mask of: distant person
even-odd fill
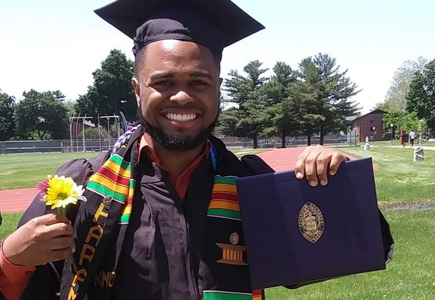
[[[424,140],[425,137],[423,132],[421,132],[419,136],[420,141],[418,142],[421,144],[423,144]]]
[[[411,147],[415,146],[414,145],[414,141],[416,134],[414,130],[411,130],[409,134],[409,136]]]
[[[408,138],[408,133],[407,135],[406,131],[403,131],[400,138],[401,138],[401,141],[402,147],[406,147],[406,143]]]

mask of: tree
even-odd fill
[[[239,108],[222,112],[221,118],[231,123],[225,126],[220,130],[225,133],[241,137],[248,137],[253,139],[254,148],[258,148],[258,137],[265,134],[271,126],[271,116],[266,112],[267,102],[264,98],[261,88],[268,79],[261,76],[269,69],[261,69],[262,63],[257,60],[248,63],[243,69],[247,76],[240,75],[237,70],[231,70],[229,73],[230,78],[225,80],[224,85],[224,89],[230,97],[230,101],[237,104]]]
[[[76,108],[76,101],[70,100],[65,100],[62,102],[64,106],[67,110],[67,114],[68,118],[76,115],[75,106]]]
[[[431,60],[425,67],[422,72],[415,73],[412,79],[409,92],[406,98],[406,108],[408,112],[416,112],[418,118],[427,120],[427,124],[431,131],[435,131],[435,60]]]
[[[5,93],[2,93],[0,89],[0,140],[7,140],[14,136],[14,128],[15,124],[14,123],[13,116],[15,105],[15,98]]]
[[[377,108],[386,109],[402,110],[405,111],[406,107],[406,98],[408,94],[410,89],[410,85],[413,75],[417,72],[422,71],[427,63],[427,59],[419,57],[417,61],[405,61],[395,72],[392,80],[391,85],[388,91],[384,102],[377,105]]]
[[[57,101],[62,102],[64,101],[66,97],[61,91],[57,90],[55,91],[52,92],[52,93],[54,97]]]
[[[14,118],[16,125],[17,134],[24,139],[29,139],[33,138],[41,140],[54,139],[60,139],[64,137],[67,126],[67,110],[64,106],[63,103],[57,100],[54,92],[38,92],[32,89],[28,92],[23,93],[24,98],[16,105],[14,113]]]
[[[419,119],[416,113],[417,112],[407,113],[401,110],[389,110],[385,115],[384,113],[383,120],[384,132],[390,132],[391,124],[393,132],[390,133],[394,136],[399,132],[401,128],[408,132],[412,130],[419,132],[424,132],[427,128],[425,119]]]
[[[275,127],[274,134],[278,134],[281,138],[281,146],[284,148],[286,144],[286,136],[298,130],[299,108],[294,98],[290,97],[292,88],[296,80],[296,75],[293,71],[290,66],[283,62],[277,62],[273,68],[274,74],[271,76],[270,81],[265,84],[263,88],[263,92],[267,100],[271,106],[269,110]]]
[[[355,115],[358,109],[357,104],[349,98],[359,93],[356,84],[350,81],[350,78],[346,77],[347,70],[343,72],[339,71],[340,66],[336,66],[336,59],[324,54],[319,53],[314,58],[310,57],[302,60],[299,66],[299,81],[296,83],[293,96],[296,98],[300,105],[300,127],[304,133],[308,138],[308,144],[310,144],[310,137],[313,132],[320,132],[320,144],[323,144],[324,135],[329,132],[344,130],[347,124],[344,118]]]
[[[82,115],[86,114],[94,118],[94,123],[98,124],[98,116],[109,115],[119,115],[119,111],[122,111],[128,121],[136,121],[136,110],[137,110],[133,87],[131,83],[134,70],[134,63],[130,60],[120,50],[111,50],[110,54],[101,64],[101,68],[93,72],[94,84],[88,87],[88,92],[84,95],[80,95],[76,105],[76,113]]]

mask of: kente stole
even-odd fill
[[[114,148],[110,157],[96,173],[90,177],[89,181],[86,188],[104,198],[109,198],[123,205],[122,212],[118,222],[120,224],[128,225],[133,205],[134,193],[136,185],[136,181],[132,173],[132,163],[124,159],[125,152],[127,144],[137,127],[134,127],[119,138]],[[215,174],[212,193],[212,197],[209,204],[207,216],[212,217],[224,218],[236,220],[240,220],[240,212],[236,184],[236,177],[232,176],[223,177]],[[228,291],[204,291],[203,299],[208,300],[263,300],[263,290],[256,290],[251,293],[240,293]],[[210,152],[210,157],[213,166],[216,170],[216,155],[214,146],[212,146]]]

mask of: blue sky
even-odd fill
[[[272,68],[276,61],[285,61],[295,70],[302,59],[320,52],[335,57],[342,70],[348,69],[348,75],[363,91],[353,99],[360,103],[364,113],[369,111],[376,103],[384,100],[395,70],[406,60],[417,60],[420,56],[430,60],[435,59],[435,0],[367,0],[363,1],[321,0],[292,1],[286,0],[234,0],[234,2],[266,26],[267,29],[225,49],[222,67],[222,78],[232,69],[241,70],[249,61],[257,59],[263,62],[265,67]],[[20,99],[23,91],[33,88],[39,91],[60,89],[69,99],[76,99],[79,94],[84,94],[93,80],[91,72],[98,68],[111,49],[119,49],[133,59],[131,52],[132,42],[93,13],[93,9],[107,4],[108,0],[20,0],[10,1],[0,0],[0,90]]]

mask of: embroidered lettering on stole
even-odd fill
[[[90,228],[87,234],[84,245],[80,252],[80,254],[78,266],[78,270],[74,276],[67,298],[69,300],[73,300],[77,297],[79,289],[80,283],[84,282],[87,275],[86,267],[91,263],[94,257],[95,250],[99,243],[102,237],[103,233],[103,227],[105,223],[108,216],[108,212],[105,208],[104,203],[101,203],[94,216],[93,220],[95,225]],[[113,276],[113,282],[114,280],[114,274]]]

